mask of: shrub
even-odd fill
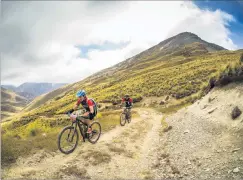
[[[63,97],[58,96],[53,99],[56,101],[62,98]]]
[[[134,103],[140,102],[143,98],[141,97],[135,97],[133,100]]]
[[[30,129],[30,134],[29,132],[30,136],[36,136],[37,134],[38,129],[34,128]]]
[[[240,116],[242,112],[241,111],[237,105],[232,111],[231,115],[232,119],[235,119]]]

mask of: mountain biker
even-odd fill
[[[90,128],[91,121],[89,120],[93,120],[97,113],[97,109],[96,109],[94,101],[86,96],[86,92],[83,90],[81,90],[77,92],[76,95],[78,98],[77,102],[71,110],[67,112],[67,114],[72,113],[77,109],[80,104],[81,104],[86,111],[82,116],[73,115],[73,114],[70,116],[71,120],[75,121],[76,119],[80,120],[88,126],[87,134],[92,132],[91,126]]]
[[[129,117],[130,115],[131,109],[133,105],[133,102],[132,97],[131,99],[127,93],[122,99],[121,105],[124,104],[126,105],[124,106],[128,109]]]

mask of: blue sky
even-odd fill
[[[95,44],[85,45],[75,46],[80,49],[81,52],[79,57],[84,58],[89,58],[88,56],[88,52],[94,50],[99,50],[103,51],[110,50],[114,50],[126,47],[130,42],[128,41],[118,43],[114,43],[107,41],[105,41],[105,42],[99,45],[100,44]]]
[[[205,0],[203,1],[194,1],[195,4],[201,9],[208,9],[214,11],[218,9],[232,15],[235,19],[237,21],[229,23],[229,28],[232,34],[231,33],[230,37],[237,46],[241,49],[243,49],[243,1],[234,1],[230,0],[226,1],[211,1]]]

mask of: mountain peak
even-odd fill
[[[226,49],[220,46],[203,40],[197,35],[193,33],[189,32],[183,32],[176,35],[161,42],[157,45],[155,46],[159,47],[160,51],[162,49],[168,51],[174,51],[174,50],[179,48],[183,48],[191,44],[196,44],[202,46],[200,47],[204,47],[207,52],[210,52],[222,50],[226,50]]]
[[[190,32],[184,32],[180,33],[172,37],[181,36],[185,36],[183,37],[187,36],[196,37],[200,39],[198,36],[198,35],[195,34]]]
[[[214,52],[224,50],[228,50],[216,44],[208,42],[202,39],[197,35],[191,32],[182,32],[178,34],[167,39],[166,39],[158,44],[134,56],[129,58],[125,61],[119,63],[108,69],[111,70],[112,68],[116,69],[118,67],[120,68],[124,66],[129,66],[133,64],[136,64],[137,61],[150,59],[158,57],[161,57],[169,55],[176,56],[192,56],[205,54],[210,52]]]

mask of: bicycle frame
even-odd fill
[[[85,136],[86,130],[85,132],[87,125],[83,122],[81,121],[83,120],[77,120],[73,122],[72,121],[72,126],[74,126],[74,133],[76,130],[78,125],[80,131],[80,135],[81,134],[83,138],[83,142],[85,142]],[[72,140],[73,140],[74,135],[73,133]],[[67,115],[70,116],[70,114]],[[75,127],[74,125],[75,123]]]
[[[132,109],[130,108],[126,108],[128,107],[124,108],[123,113],[127,115],[128,113],[128,109]]]
[[[87,129],[88,129],[87,125],[80,120],[77,120],[77,122],[75,126],[76,126],[75,129],[77,127],[77,123],[81,134],[83,138],[83,142],[85,142],[86,135],[85,137],[86,133]]]

